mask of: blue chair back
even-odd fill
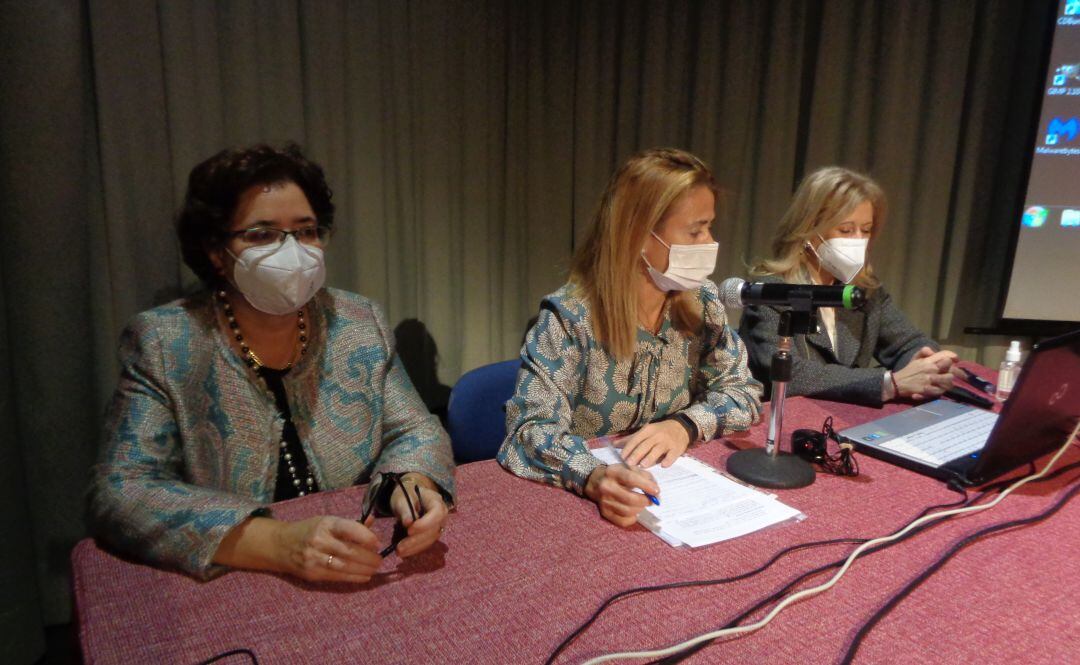
[[[450,395],[447,416],[447,427],[451,440],[456,463],[461,464],[474,461],[494,458],[505,436],[505,417],[504,404],[513,394],[517,373],[521,363],[520,358],[487,365],[472,370],[463,375],[454,386]]]

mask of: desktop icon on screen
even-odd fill
[[[1055,69],[1052,81],[1052,86],[1063,86],[1068,85],[1069,79],[1073,79],[1074,83],[1080,81],[1080,63],[1073,63],[1060,65]]]
[[[1061,227],[1080,227],[1080,210],[1074,209],[1065,209],[1062,213],[1060,223]]]
[[[1075,117],[1064,119],[1057,117],[1053,117],[1048,124],[1045,140],[1045,145],[1055,145],[1061,142],[1066,141],[1070,142],[1076,139],[1078,133],[1080,133],[1080,120]]]
[[[1037,228],[1044,225],[1048,215],[1047,208],[1040,206],[1031,206],[1024,211],[1022,218],[1022,224],[1024,227]]]

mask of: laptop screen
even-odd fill
[[[968,473],[969,481],[978,482],[991,479],[1015,467],[1030,461],[1062,445],[1080,417],[1080,330],[1036,345],[1027,361],[978,462]]]

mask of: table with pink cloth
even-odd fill
[[[782,501],[799,509],[807,518],[699,549],[673,548],[639,526],[623,530],[602,519],[594,504],[563,490],[516,478],[489,460],[458,468],[459,501],[440,544],[409,561],[388,556],[378,577],[367,585],[313,585],[273,574],[233,572],[206,583],[121,558],[84,539],[72,554],[81,649],[87,663],[196,663],[234,649],[249,649],[261,663],[540,663],[610,595],[633,587],[732,577],[754,569],[790,545],[828,539],[877,537],[897,530],[929,506],[954,502],[960,496],[933,479],[860,455],[861,474],[855,479],[820,474],[809,488],[776,492]],[[864,639],[854,662],[1047,663],[1080,662],[1080,501],[1073,500],[1048,519],[973,541],[890,611]],[[1080,467],[1047,482],[1025,486],[991,510],[939,524],[898,545],[858,560],[832,590],[791,606],[759,632],[710,644],[689,662],[838,663],[861,626],[894,595],[961,540],[989,526],[1040,514],[1080,482]],[[760,574],[735,583],[641,594],[616,602],[556,662],[576,663],[608,652],[660,648],[721,627],[801,574],[850,553],[855,544],[833,544],[793,552]],[[784,441],[795,427],[818,428],[830,414],[838,430],[908,408],[894,404],[878,409],[797,398],[787,400]],[[327,514],[358,517],[362,487],[317,494],[273,506],[283,520]],[[689,454],[720,469],[733,450],[764,445],[768,419],[750,431],[692,447]],[[389,540],[391,520],[382,518],[375,527],[383,541]],[[1080,462],[1075,444],[1057,466]],[[251,663],[250,655],[234,655],[217,662]]]

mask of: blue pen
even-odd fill
[[[660,503],[657,497],[636,487],[634,491],[636,491],[644,495],[656,506],[660,506]],[[632,466],[622,459],[620,451],[616,451],[617,454],[625,467],[632,470],[644,470],[636,465]]]
[[[653,495],[638,488],[634,488],[632,491],[642,494],[648,498],[654,505],[659,506],[660,504],[658,498]],[[629,468],[635,468],[633,467],[628,467]]]

